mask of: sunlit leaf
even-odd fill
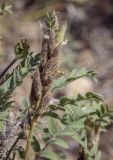
[[[48,160],[53,160],[53,156],[54,158],[54,160],[60,160],[60,157],[58,156],[59,155],[51,151],[45,150],[43,151],[41,151],[39,156],[45,158],[50,159]]]
[[[59,138],[56,138],[55,140],[51,142],[51,144],[55,144],[66,149],[68,149],[69,146],[68,145],[65,141]]]

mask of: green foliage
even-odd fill
[[[35,152],[39,152],[40,150],[40,145],[35,136],[32,137],[31,145]]]
[[[89,144],[92,142],[89,142],[89,138],[92,138],[88,131],[91,132],[96,130],[97,129],[101,130],[102,129],[103,129],[110,124],[110,115],[112,115],[113,114],[113,110],[109,109],[108,106],[104,105],[103,100],[101,96],[90,92],[89,92],[84,95],[85,96],[78,94],[75,98],[71,99],[67,98],[61,98],[58,105],[64,108],[63,114],[60,117],[55,115],[53,119],[53,115],[52,115],[48,117],[48,114],[45,114],[48,118],[48,129],[44,129],[43,127],[42,132],[44,137],[43,138],[46,144],[50,145],[55,144],[59,146],[67,149],[68,148],[68,144],[62,138],[62,136],[67,136],[72,138],[81,145],[88,160],[93,160],[95,156],[97,160],[101,159],[100,151],[98,151],[98,141],[94,141],[96,142],[93,144]],[[46,154],[46,149],[43,156],[47,158],[51,159],[51,153],[49,158]],[[60,108],[54,107],[53,106],[53,110],[59,109]],[[93,134],[93,140],[95,139],[97,133],[95,133],[95,137]],[[42,156],[42,151],[40,154],[41,158]],[[100,134],[100,130],[99,133],[97,134]]]
[[[13,70],[11,74],[9,74],[1,85],[0,88],[0,97],[2,101],[1,104],[1,106],[0,106],[2,110],[4,110],[10,106],[11,105],[11,101],[6,100],[10,98],[9,97],[13,90],[22,83],[23,79],[32,71],[34,70],[36,65],[39,64],[40,55],[39,54],[35,55],[32,53],[31,53]]]
[[[25,96],[22,100],[19,107],[19,111],[15,117],[15,122],[22,123],[19,127],[19,133],[17,133],[17,139],[11,147],[7,152],[7,158],[3,160],[13,160],[12,155],[13,151],[18,152],[20,159],[28,160],[29,148],[31,147],[35,154],[35,157],[32,158],[32,160],[40,157],[44,158],[48,160],[66,160],[66,156],[62,153],[57,153],[51,149],[50,151],[48,146],[56,146],[62,148],[66,151],[69,147],[68,143],[66,140],[67,136],[72,139],[80,145],[80,149],[83,160],[101,160],[101,153],[98,148],[99,142],[100,133],[105,130],[107,126],[111,123],[111,117],[113,114],[113,110],[106,105],[102,96],[92,92],[88,92],[84,95],[80,94],[76,95],[71,98],[67,97],[63,97],[59,99],[57,103],[48,106],[44,108],[42,104],[43,104],[43,97],[38,97],[37,100],[36,106],[32,105],[32,104]],[[13,90],[22,83],[25,77],[36,69],[36,66],[41,68],[40,62],[41,54],[35,54],[29,51],[30,49],[30,45],[26,39],[21,39],[15,46],[14,50],[17,61],[19,59],[19,63],[10,73],[3,75],[6,78],[1,82],[0,89],[0,132],[3,134],[4,130],[8,132],[8,126],[3,124],[7,124],[8,112],[13,105],[13,101],[11,101],[11,98]],[[68,76],[64,75],[54,81],[53,85],[51,87],[52,91],[59,89],[76,80],[80,78],[85,77],[95,79],[97,74],[92,71],[87,71],[85,68],[80,70],[73,70]],[[55,32],[56,36],[64,30],[66,26],[62,26],[61,28],[58,28],[58,21],[54,11],[52,14],[47,14],[46,21],[45,23],[49,30],[53,30]],[[45,89],[44,86],[41,86],[40,79],[44,77],[42,76],[38,69],[37,70],[38,76],[35,82],[34,91],[35,92],[35,88],[41,93]],[[26,149],[18,142],[20,139],[27,142]],[[3,12],[5,12],[9,9],[4,4],[0,7]],[[55,36],[56,44],[62,42],[61,38],[59,42],[59,40]],[[43,72],[45,71],[45,66],[43,66]],[[40,138],[37,138],[39,134],[41,135]],[[42,96],[43,94],[36,93]],[[46,65],[46,67],[52,67],[47,65]],[[45,94],[44,92],[44,96],[49,96]],[[53,61],[49,64],[52,65]],[[15,135],[11,135],[12,137]],[[7,137],[3,138],[3,140]],[[13,125],[16,126],[16,124]]]
[[[22,120],[26,119],[27,116],[27,112],[30,107],[30,103],[28,97],[23,97],[21,100],[19,110],[17,113],[18,117],[19,118],[24,119]]]
[[[39,64],[40,56],[40,54],[33,55],[35,54],[31,53],[28,55],[27,56],[24,60],[23,58],[23,60],[12,72],[12,73],[7,76],[6,77],[5,81],[1,84],[0,88],[0,92],[3,96],[3,93],[5,96],[8,92],[9,95],[17,86],[21,84],[23,80],[30,72],[34,70],[37,64]]]
[[[54,160],[59,160],[60,160],[60,159],[59,155],[53,152],[46,150],[42,151],[41,150],[40,157],[46,158],[50,160],[53,160],[53,156],[54,158]]]
[[[0,6],[0,15],[8,14],[12,14],[12,9],[11,11],[12,7],[11,5],[7,5],[4,1]]]
[[[30,53],[26,58],[25,57],[21,63],[20,61],[20,63],[10,74],[6,76],[6,78],[2,84],[0,86],[0,109],[2,112],[0,112],[0,114],[1,116],[4,111],[4,113],[8,113],[7,112],[6,110],[11,107],[13,107],[12,103],[13,105],[13,102],[15,102],[10,100],[12,92],[15,88],[21,84],[23,80],[28,74],[34,70],[37,64],[39,64],[40,56],[40,54],[36,54]],[[0,125],[0,130],[2,130],[3,132],[4,124],[4,119],[7,118],[4,114],[4,116],[2,120],[1,118]],[[23,118],[25,117],[25,113],[22,108],[22,111],[20,115],[21,118],[22,116],[23,114]],[[27,104],[22,104],[25,106]],[[25,103],[25,101],[23,102]]]
[[[19,40],[15,46],[14,51],[17,58],[20,59],[26,57],[29,53],[30,46],[28,40],[26,39],[22,39],[20,40]]]
[[[23,159],[25,158],[25,151],[23,147],[21,146],[19,146],[18,151],[20,158]]]
[[[65,76],[64,75],[59,78],[53,82],[52,89],[53,90],[55,90],[65,86],[71,82],[78,79],[83,77],[87,77],[91,78],[95,80],[97,75],[94,71],[88,71],[84,68],[79,70],[74,69],[69,75]]]
[[[0,112],[0,132],[2,132],[4,128],[4,125],[7,120],[8,112],[6,111],[4,112]]]
[[[55,144],[66,149],[68,149],[69,146],[68,145],[65,141],[59,138],[57,138],[51,142],[51,144]]]
[[[55,39],[55,47],[59,46],[64,40],[64,38],[67,26],[66,22],[60,27],[57,16],[56,15],[55,11],[51,12],[53,13],[47,13],[47,15],[45,20],[46,28],[47,26],[48,30],[52,30],[53,35],[54,33]]]
[[[58,20],[54,19],[58,17],[55,16],[55,12],[51,12],[53,13],[47,13],[47,15],[45,20],[46,26],[50,29],[54,29],[52,28],[57,29],[58,25]]]
[[[6,75],[4,81],[1,83],[0,88],[0,108],[1,112],[0,113],[0,118],[2,115],[2,118],[0,120],[0,130],[3,131],[4,127],[5,118],[6,120],[8,115],[7,113],[6,115],[8,108],[13,107],[13,101],[10,100],[11,96],[12,93],[15,88],[20,85],[25,77],[34,70],[39,63],[40,61],[40,54],[28,53],[29,46],[28,48],[27,45],[28,41],[26,39],[25,41],[25,45],[22,46],[23,48],[17,51],[19,56],[21,54],[22,61],[15,67],[11,73]],[[23,104],[24,106],[27,105],[25,100],[24,99]],[[22,114],[21,112],[21,116],[22,118]],[[22,55],[23,53],[23,57]],[[20,51],[20,54],[19,53]],[[23,112],[23,109],[22,110]],[[24,114],[25,116],[25,113]]]

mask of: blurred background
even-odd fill
[[[27,38],[30,42],[31,46],[31,50],[35,52],[40,52],[41,47],[42,33],[40,26],[40,22],[48,11],[50,11],[53,9],[57,12],[60,22],[67,21],[68,26],[67,28],[66,39],[68,39],[68,42],[66,46],[62,48],[62,52],[63,56],[61,66],[62,70],[68,73],[75,68],[80,68],[85,67],[90,70],[94,70],[95,72],[99,74],[97,83],[87,78],[83,78],[72,83],[59,93],[54,96],[57,97],[60,95],[73,96],[79,92],[84,93],[88,91],[93,91],[103,95],[107,104],[111,107],[113,102],[113,0],[6,0],[7,4],[12,4],[13,15],[5,15],[0,17],[0,35],[1,39],[0,44],[0,53],[2,56],[0,59],[0,72],[11,62],[14,57],[14,53],[13,49],[15,44],[19,38]],[[100,149],[102,149],[103,153],[103,160],[113,160],[113,129],[110,125],[108,132],[101,135]],[[22,96],[29,96],[31,80],[30,77],[27,77],[23,84],[14,91],[14,100],[16,100],[18,104]],[[68,154],[70,155],[70,159],[75,160],[75,150],[72,142],[70,142],[70,149]],[[0,0],[0,4],[5,1]]]

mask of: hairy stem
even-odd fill
[[[62,41],[63,38],[64,40],[65,27],[63,28],[61,28],[62,33],[60,37],[59,38],[61,39],[56,39],[55,37],[57,36],[58,38],[58,35],[56,35],[56,29],[54,28],[60,28],[60,26],[58,26],[58,21],[57,17],[54,12],[53,13],[46,17],[48,22],[46,25],[47,26],[46,31],[47,29],[47,34],[48,38],[43,37],[42,47],[41,54],[42,58],[39,66],[38,67],[34,76],[33,87],[31,90],[31,101],[34,97],[33,101],[34,99],[36,102],[35,108],[33,108],[33,110],[35,113],[32,119],[31,125],[28,136],[27,141],[26,149],[25,158],[24,160],[28,160],[28,155],[32,138],[34,130],[35,123],[39,123],[39,121],[42,116],[44,109],[46,106],[48,102],[47,102],[50,97],[48,97],[49,93],[50,91],[51,93],[51,85],[54,78],[56,77],[58,69],[59,63],[59,47]],[[44,31],[44,35],[46,35],[45,33]],[[32,101],[31,104],[32,106]],[[49,22],[49,26],[48,24]],[[44,106],[44,108],[42,107]],[[46,21],[45,22],[46,24]],[[51,25],[52,24],[54,25]]]
[[[42,96],[40,95],[38,100],[36,104],[36,108],[35,109],[36,113],[33,117],[31,125],[28,136],[27,141],[25,153],[25,160],[28,160],[28,156],[31,142],[34,131],[35,125],[37,121],[38,124],[41,115],[37,113],[40,111],[41,107],[40,108],[41,104],[40,106]]]
[[[36,119],[35,121],[34,117],[31,125],[31,128],[30,128],[27,140],[26,148],[25,155],[25,160],[28,160],[28,155],[30,147],[31,141],[33,134],[35,123]]]
[[[0,79],[3,77],[10,68],[16,61],[18,59],[15,58],[4,70],[0,75]]]

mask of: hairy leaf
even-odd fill
[[[26,57],[13,71],[10,75],[8,75],[7,79],[1,84],[0,89],[0,96],[2,92],[2,94],[5,94],[10,93],[19,85],[20,85],[21,82],[22,84],[23,79],[32,71],[34,70],[36,65],[39,64],[40,56],[40,54],[35,55],[31,53],[31,54]]]

